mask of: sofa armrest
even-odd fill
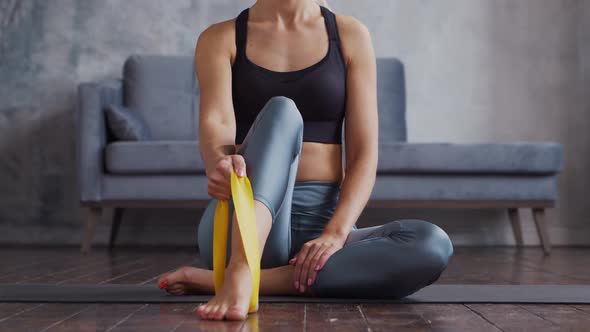
[[[102,178],[104,173],[104,151],[107,141],[107,132],[104,114],[104,107],[110,103],[121,105],[123,101],[122,82],[119,78],[95,82],[81,83],[78,87],[78,108],[76,133],[77,173],[78,187],[81,203],[101,201]]]

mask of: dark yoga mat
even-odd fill
[[[289,296],[260,296],[260,302],[322,303],[548,303],[571,304],[590,303],[590,285],[459,285],[441,284],[429,286],[402,300],[333,298],[320,298]],[[195,295],[175,296],[169,295],[153,285],[59,285],[37,284],[0,284],[0,302],[42,302],[65,303],[69,302],[84,303],[163,303],[206,302],[212,295]]]

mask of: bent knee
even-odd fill
[[[257,117],[255,125],[262,134],[264,142],[270,142],[281,143],[282,146],[292,146],[296,155],[301,149],[302,145],[304,122],[301,114],[292,99],[282,96],[276,96],[269,99]]]
[[[433,268],[438,270],[440,272],[445,269],[449,262],[453,253],[453,248],[452,243],[447,233],[443,229],[436,225],[428,222],[428,229],[426,232],[425,241],[426,249],[432,258],[433,262]]]
[[[268,121],[272,123],[274,127],[280,127],[285,130],[285,126],[297,129],[303,129],[303,118],[294,101],[288,97],[282,96],[274,96],[269,99],[263,108],[262,114],[263,112],[264,121]]]
[[[432,269],[435,270],[442,271],[448,264],[453,254],[453,245],[447,233],[440,227],[432,223],[422,220],[415,219],[405,221],[404,229],[409,226],[415,233],[418,244],[421,248],[421,251],[424,255]]]
[[[266,108],[268,107],[278,109],[283,109],[288,111],[293,110],[298,110],[298,109],[295,102],[290,98],[285,96],[274,96],[270,98],[269,98],[264,107]]]

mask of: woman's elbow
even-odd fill
[[[378,154],[377,149],[368,148],[358,151],[350,158],[348,158],[347,163],[348,167],[355,168],[359,168],[364,170],[367,174],[371,174],[374,178],[376,176],[378,161]]]

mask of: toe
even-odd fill
[[[207,315],[207,319],[214,319],[219,308],[219,305],[213,305],[212,307],[211,305],[211,310],[209,311]]]
[[[229,308],[225,314],[225,317],[229,320],[243,320],[246,318],[247,314],[247,310],[244,310],[238,306],[233,306]]]
[[[207,304],[203,303],[201,305],[200,303],[196,310],[196,313],[200,316],[201,316],[206,305]]]
[[[166,288],[167,284],[168,284],[167,279],[167,278],[170,273],[166,273],[159,277],[157,283],[159,288],[162,289]]]
[[[207,309],[207,304],[205,303],[198,306],[197,311],[198,315],[202,318],[204,318],[206,307]]]
[[[208,319],[209,314],[211,310],[211,304],[207,303],[209,304],[205,305],[201,313],[201,317],[204,319]]]
[[[219,306],[217,310],[216,310],[214,314],[213,319],[218,320],[223,320],[227,309],[228,308],[224,305],[220,305],[222,306]]]
[[[187,281],[187,279],[186,272],[189,267],[185,266],[183,266],[172,272],[167,274],[163,281],[167,282],[168,285],[176,284],[177,283]]]

